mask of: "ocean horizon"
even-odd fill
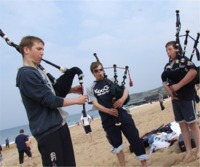
[[[6,129],[0,130],[0,144],[3,146],[5,146],[5,142],[6,138],[9,138],[9,143],[11,144],[15,142],[15,139],[18,134],[20,129],[24,129],[26,135],[32,136],[31,132],[30,131],[29,125],[27,124],[25,125],[23,125],[10,128]],[[79,122],[82,115],[82,113],[76,113],[78,114],[73,114],[69,115],[67,119],[67,123],[69,127],[75,126],[77,122]],[[87,112],[87,114],[94,118],[95,119],[96,119],[100,118],[100,114],[99,116],[98,110],[91,110]]]

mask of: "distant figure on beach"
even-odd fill
[[[164,110],[165,108],[163,104],[164,100],[163,98],[163,94],[159,92],[158,95],[158,99],[160,104],[161,110]]]
[[[19,133],[20,133],[15,139],[15,143],[16,143],[19,155],[19,163],[21,166],[24,162],[24,153],[26,153],[26,154],[29,158],[29,162],[30,166],[32,163],[32,159],[31,161],[32,155],[30,149],[28,148],[26,143],[28,140],[27,134],[26,136],[24,133],[24,129],[20,129]]]
[[[2,150],[2,146],[0,144],[0,166],[3,167],[3,159]]]
[[[170,60],[165,66],[164,71],[161,76],[163,84],[163,86],[171,97],[174,115],[175,117],[175,121],[179,124],[184,141],[184,142],[186,149],[186,153],[184,159],[184,161],[190,160],[192,156],[192,149],[191,142],[190,131],[191,129],[196,146],[196,158],[199,159],[200,157],[200,130],[199,130],[197,118],[195,108],[195,87],[193,83],[190,83],[193,81],[197,74],[197,72],[195,64],[186,57],[182,58],[180,62],[179,57],[180,55],[176,54],[178,49],[176,41],[169,41],[165,46],[167,54]],[[179,77],[178,73],[177,75],[178,70],[182,70],[187,68],[187,72],[185,76],[182,77],[180,81],[176,81],[177,77]]]
[[[91,115],[89,115],[86,113],[82,115],[80,120],[82,124],[85,131],[86,136],[88,137],[88,141],[91,142],[92,140],[92,132],[90,124],[91,124],[92,118],[89,116]]]
[[[34,136],[38,143],[38,147],[41,155],[42,161],[43,166],[49,166],[47,167],[58,166],[76,166],[75,158],[70,132],[66,120],[68,114],[64,111],[63,106],[69,106],[77,104],[81,105],[87,103],[87,95],[80,95],[79,97],[71,98],[66,98],[62,96],[56,95],[64,92],[80,94],[82,93],[82,88],[80,85],[72,87],[68,87],[62,84],[65,80],[60,77],[54,86],[45,72],[39,68],[42,59],[44,54],[44,46],[45,44],[43,40],[37,37],[33,36],[24,36],[19,45],[19,49],[23,59],[23,65],[18,71],[16,80],[16,84],[19,89],[22,100],[26,110],[32,135]],[[76,67],[71,70],[69,68],[66,73],[61,76],[63,76],[71,74],[73,76],[74,73],[78,71]],[[69,77],[67,80],[73,79]]]
[[[128,91],[125,87],[122,97],[113,104],[112,97],[111,93],[109,89],[109,85],[108,81],[104,77],[104,71],[103,67],[101,63],[97,61],[98,62],[92,62],[90,66],[90,72],[94,75],[95,79],[94,83],[86,90],[90,100],[96,109],[98,109],[100,114],[103,128],[106,133],[106,136],[109,142],[112,146],[112,153],[116,155],[119,161],[121,167],[125,167],[126,165],[124,152],[123,151],[124,147],[122,139],[122,132],[129,142],[130,146],[130,152],[134,152],[137,158],[141,163],[143,167],[148,166],[146,161],[150,159],[146,153],[145,148],[140,138],[138,130],[136,127],[131,115],[127,110],[123,108],[123,105],[128,96]],[[116,120],[120,120],[121,125],[116,124]]]
[[[9,138],[7,137],[5,141],[6,147],[7,148],[9,148]]]

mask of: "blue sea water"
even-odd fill
[[[20,126],[7,129],[1,130],[0,131],[0,143],[3,147],[5,144],[5,139],[8,138],[10,143],[14,143],[15,139],[15,137],[19,134],[19,130],[22,129],[24,129],[25,133],[26,134],[30,136],[32,136],[31,132],[30,131],[28,123],[27,125],[24,125]],[[77,123],[75,122],[79,122],[81,117],[82,113],[76,113],[78,114],[73,114],[68,116],[67,121],[69,127],[73,126]],[[94,118],[95,119],[96,119],[100,117],[98,111],[96,110],[91,110],[93,111],[88,111],[87,114],[88,114]]]

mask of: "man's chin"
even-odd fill
[[[105,77],[101,76],[96,79],[98,80],[103,80],[103,78]]]

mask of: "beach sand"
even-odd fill
[[[77,167],[94,167],[99,166],[110,167],[119,166],[118,160],[115,155],[111,153],[111,147],[106,139],[105,134],[102,128],[100,119],[96,119],[98,120],[93,121],[91,125],[93,133],[92,132],[93,141],[89,143],[87,139],[82,126],[75,126],[70,128],[71,135],[73,142],[75,154],[76,159]],[[165,110],[161,111],[160,107],[159,102],[154,102],[151,104],[147,104],[130,109],[130,113],[132,114],[133,118],[141,136],[150,131],[157,128],[163,124],[166,124],[174,121],[174,118],[170,98],[164,100]],[[178,140],[173,145],[167,148],[162,149],[158,150],[150,155],[149,165],[153,167],[166,167],[171,166],[175,167],[186,166],[194,166],[192,167],[200,166],[200,161],[193,158],[188,162],[183,162],[184,153],[179,149]],[[18,153],[15,144],[12,144],[9,149],[4,148],[2,153],[4,161],[4,166],[8,167],[19,166],[18,161]],[[136,159],[135,154],[131,154],[129,151],[129,145],[125,137],[124,142],[125,147],[124,152],[125,154],[127,167],[140,166],[140,162]],[[32,138],[33,150],[33,156],[32,160],[33,164],[32,167],[42,167],[41,158],[39,152],[37,148],[37,143],[34,138]],[[27,156],[25,156],[24,166],[29,166]],[[199,112],[200,104],[197,104],[197,109]],[[149,147],[145,149],[149,155]],[[194,147],[193,152],[197,151]],[[198,121],[200,124],[200,117]]]

